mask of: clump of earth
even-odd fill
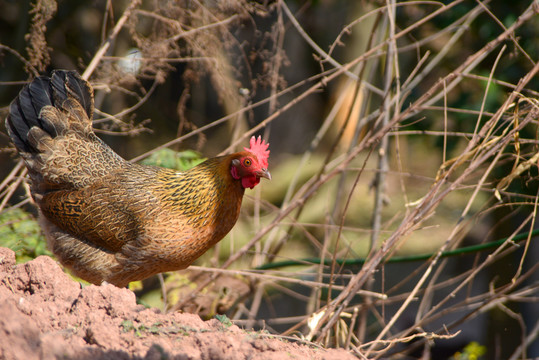
[[[262,332],[249,332],[229,323],[214,319],[204,322],[198,315],[182,313],[163,313],[159,310],[137,305],[134,293],[127,289],[118,288],[112,285],[96,286],[83,286],[66,275],[51,257],[42,256],[23,264],[16,264],[14,252],[6,248],[0,248],[0,359],[151,359],[232,359],[332,359],[337,360],[356,359],[351,354],[343,350],[325,349],[285,340]]]

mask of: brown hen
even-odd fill
[[[252,188],[258,184],[261,177],[271,179],[267,170],[269,151],[265,142],[252,137],[249,150],[210,159],[185,172],[131,163],[122,158],[96,136],[92,129],[94,103],[91,85],[73,71],[57,70],[50,77],[39,77],[23,88],[17,98],[11,103],[6,125],[9,135],[25,162],[30,175],[32,196],[39,208],[39,221],[46,235],[49,247],[63,264],[81,278],[95,284],[106,282],[122,287],[135,280],[140,280],[161,272],[184,269],[227,234],[237,221],[245,188]]]

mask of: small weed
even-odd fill
[[[137,337],[141,337],[142,335],[141,331],[144,331],[145,329],[144,325],[141,325],[141,326],[137,328],[134,323],[130,320],[126,320],[122,321],[121,325],[123,329],[121,330],[125,333],[132,331],[134,331]]]
[[[204,332],[208,332],[211,330],[203,329],[198,329],[187,326],[183,326],[175,324],[167,326],[160,322],[156,322],[150,326],[143,324],[138,326],[130,320],[124,320],[121,324],[123,332],[127,332],[134,331],[137,336],[140,337],[147,334],[158,335],[162,335],[177,334],[185,336],[190,335],[190,333],[198,332],[200,333]]]
[[[226,328],[227,328],[233,325],[232,321],[225,315],[222,315],[218,314],[214,316],[216,317],[215,318],[221,322],[224,326]]]

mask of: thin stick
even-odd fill
[[[135,8],[141,4],[141,0],[131,0],[131,2],[126,9],[122,15],[113,29],[111,33],[105,42],[101,47],[96,53],[87,67],[81,77],[85,80],[88,80],[110,47],[127,20]]]

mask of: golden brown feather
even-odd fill
[[[32,194],[40,210],[40,222],[48,241],[48,245],[62,263],[80,277],[95,284],[100,284],[104,281],[122,287],[135,280],[141,280],[157,273],[185,268],[226,235],[237,221],[245,188],[256,186],[262,177],[271,178],[267,169],[267,144],[251,138],[251,147],[241,152],[210,159],[182,174],[169,169],[135,164],[124,160],[98,138],[92,130],[91,119],[93,112],[93,90],[75,71],[54,71],[51,78],[39,77],[23,89],[10,106],[10,114],[6,120],[8,132],[29,170]]]

